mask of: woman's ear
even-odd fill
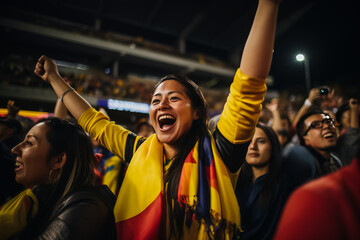
[[[61,153],[57,158],[55,161],[53,168],[54,170],[61,169],[64,165],[66,162],[67,158],[66,153]]]

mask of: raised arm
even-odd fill
[[[39,59],[37,63],[35,68],[34,73],[39,76],[45,81],[50,83],[58,97],[61,98],[62,96],[62,101],[74,117],[78,120],[82,114],[84,112],[92,106],[89,103],[75,91],[71,90],[67,92],[67,90],[72,89],[70,85],[60,76],[56,63],[51,59],[43,55]],[[67,93],[64,95],[62,94]]]
[[[78,121],[85,131],[89,133],[91,137],[98,141],[111,152],[123,159],[130,161],[130,157],[126,158],[125,155],[130,156],[130,154],[126,154],[126,150],[130,153],[134,152],[133,148],[138,142],[140,138],[133,134],[128,138],[130,131],[120,126],[115,124],[115,122],[110,122],[108,116],[107,116],[92,108],[92,106],[71,87],[59,74],[55,61],[45,56],[41,56],[37,63],[34,71],[36,75],[40,76],[43,80],[49,82],[59,98],[59,104],[63,103],[70,112]],[[64,107],[64,105],[60,105],[59,107]],[[59,115],[56,117],[64,117]],[[127,144],[128,140],[130,145]]]
[[[60,97],[58,97],[54,110],[54,117],[60,118],[63,119],[70,119],[72,118],[69,114],[67,109]],[[71,85],[69,81],[67,81],[64,77],[65,82],[66,82],[70,85]]]
[[[275,35],[275,31],[278,8],[281,0],[259,0],[259,2],[254,21],[244,48],[243,53],[241,60],[240,69],[243,73],[249,76],[257,78],[266,78],[268,75],[270,69],[272,58]]]
[[[359,103],[357,99],[352,98],[349,100],[350,116],[350,127],[355,128],[359,128]]]
[[[240,68],[235,75],[233,82],[230,88],[230,93],[217,126],[222,135],[230,142],[234,144],[244,143],[250,141],[254,133],[256,124],[259,116],[266,91],[265,78],[267,77],[271,64],[274,41],[276,23],[278,8],[281,0],[259,0],[259,3],[250,33],[245,45],[241,61]]]
[[[224,162],[230,171],[233,173],[237,172],[243,161],[246,153],[247,145],[251,139],[255,131],[256,122],[257,123],[266,91],[265,78],[267,77],[271,64],[277,15],[280,0],[259,0],[258,7],[250,33],[246,43],[241,62],[240,68],[236,73],[230,88],[230,93],[228,97],[219,121],[217,125],[217,129],[214,134],[216,138],[217,145]],[[227,139],[222,142],[218,139]]]
[[[279,99],[277,98],[273,98],[270,103],[268,103],[265,105],[267,109],[271,111],[272,115],[272,128],[276,131],[282,130],[281,120],[281,116],[279,108]]]
[[[318,88],[314,88],[310,90],[309,94],[304,103],[299,110],[296,115],[294,119],[292,125],[292,127],[295,131],[296,127],[296,126],[301,117],[306,114],[309,108],[313,105],[315,101],[317,101],[321,99],[320,91]]]

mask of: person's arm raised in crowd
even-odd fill
[[[16,115],[17,116],[20,109],[19,107],[15,105],[15,101],[11,100],[8,100],[7,106],[8,112],[6,118],[11,119],[16,119]]]
[[[61,102],[61,97],[58,97],[54,110],[54,117],[60,118],[66,120],[66,119],[70,119],[71,117],[68,113],[68,111],[66,107],[62,101]],[[65,77],[64,80],[70,85],[71,85],[69,81],[66,81]]]
[[[321,95],[320,96],[320,91],[318,88],[314,88],[310,90],[308,98],[307,98],[302,106],[297,113],[293,121],[292,127],[294,128],[292,129],[296,129],[296,125],[299,120],[308,110],[314,103],[315,101],[320,99]]]
[[[70,118],[69,114],[68,113],[67,109],[63,102],[61,101],[60,97],[58,97],[54,110],[54,117],[60,118],[65,120]]]
[[[360,148],[360,140],[359,117],[359,104],[357,99],[353,98],[351,98],[348,103],[349,103],[350,118],[350,122],[349,126],[346,130],[345,134],[344,134],[338,139],[337,144],[337,151],[339,154],[340,158],[343,162],[346,165],[350,165]]]
[[[66,107],[77,120],[79,119],[83,112],[84,112],[92,106],[82,97],[74,90],[71,87],[60,75],[56,64],[53,60],[48,58],[48,57],[43,55],[39,59],[36,65],[34,72],[37,76],[39,76],[45,81],[50,83],[58,97],[62,100]]]
[[[349,100],[350,116],[350,127],[355,128],[359,128],[359,101],[356,99],[352,98]]]
[[[265,105],[268,110],[271,111],[272,115],[272,128],[276,131],[278,131],[282,129],[281,121],[281,117],[279,107],[279,99],[277,98],[273,98],[270,103],[268,103]]]
[[[246,153],[247,145],[251,139],[255,131],[256,122],[257,123],[266,91],[265,79],[268,75],[272,58],[275,34],[277,16],[280,0],[259,0],[257,11],[248,37],[245,45],[239,69],[235,74],[233,82],[230,87],[230,93],[228,97],[214,133],[218,147],[225,150],[221,154],[224,161],[229,170],[233,173],[237,172],[241,165]],[[226,141],[220,140],[225,138]]]
[[[241,60],[240,66],[240,70],[245,74],[252,77],[259,78],[266,78],[268,75],[270,69],[272,58],[275,35],[276,24],[278,8],[281,0],[259,0],[259,2],[256,14],[247,40],[244,49]]]

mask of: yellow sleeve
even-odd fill
[[[32,218],[37,214],[38,208],[38,200],[37,198],[30,189],[26,189],[13,198],[7,202],[0,206],[0,239],[7,239],[20,233],[26,228],[29,217]]]
[[[115,124],[115,122],[109,120],[108,116],[102,113],[97,111],[93,108],[90,108],[83,113],[80,117],[78,121],[79,125],[83,127],[85,131],[89,133],[94,139],[99,141],[104,147],[114,154],[118,156],[122,159],[125,159],[125,149],[127,141],[126,141],[130,131],[120,126]],[[136,137],[136,142],[141,137]]]
[[[239,68],[235,75],[233,82],[230,87],[230,93],[228,97],[219,121],[217,127],[221,134],[229,141],[234,144],[238,144],[250,141],[253,135],[254,135],[255,127],[257,123],[266,91],[265,79],[252,78],[242,73]]]
[[[116,194],[117,187],[119,175],[122,171],[120,170],[124,167],[125,161],[121,159],[117,156],[116,155],[106,160],[105,167],[105,174],[103,180],[103,184],[107,185],[111,191],[115,194]]]

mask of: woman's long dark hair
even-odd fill
[[[52,117],[50,118],[40,120],[37,124],[44,123],[48,128],[46,134],[46,138],[50,145],[50,149],[47,156],[48,160],[61,154],[66,153],[66,162],[61,169],[59,177],[55,183],[39,186],[33,189],[39,200],[43,200],[39,205],[39,211],[35,218],[31,221],[23,235],[25,237],[35,237],[43,231],[48,225],[56,211],[57,207],[61,204],[61,200],[75,190],[81,187],[93,186],[94,182],[94,174],[93,170],[94,156],[92,145],[90,140],[86,133],[78,124],[71,121]]]
[[[275,189],[276,185],[279,181],[282,168],[281,147],[277,136],[275,132],[272,128],[259,123],[255,126],[263,130],[267,136],[270,142],[271,146],[271,152],[269,162],[269,167],[266,180],[260,192],[259,197],[259,202],[263,207],[267,207],[270,203],[273,193]],[[247,185],[251,182],[253,178],[253,174],[251,166],[245,161],[242,165],[237,185],[240,187]]]
[[[185,209],[180,207],[177,200],[177,194],[182,167],[186,158],[198,139],[207,133],[207,108],[206,101],[200,89],[193,81],[182,75],[175,74],[166,76],[160,80],[155,89],[162,83],[168,80],[175,80],[184,86],[186,94],[190,98],[192,109],[198,111],[198,119],[193,121],[191,129],[183,136],[181,138],[177,144],[178,148],[178,153],[172,161],[170,166],[164,177],[164,181],[167,186],[167,199],[168,209],[170,209],[170,236],[175,235],[175,238],[180,238],[182,235],[182,230],[184,223],[185,213]]]

